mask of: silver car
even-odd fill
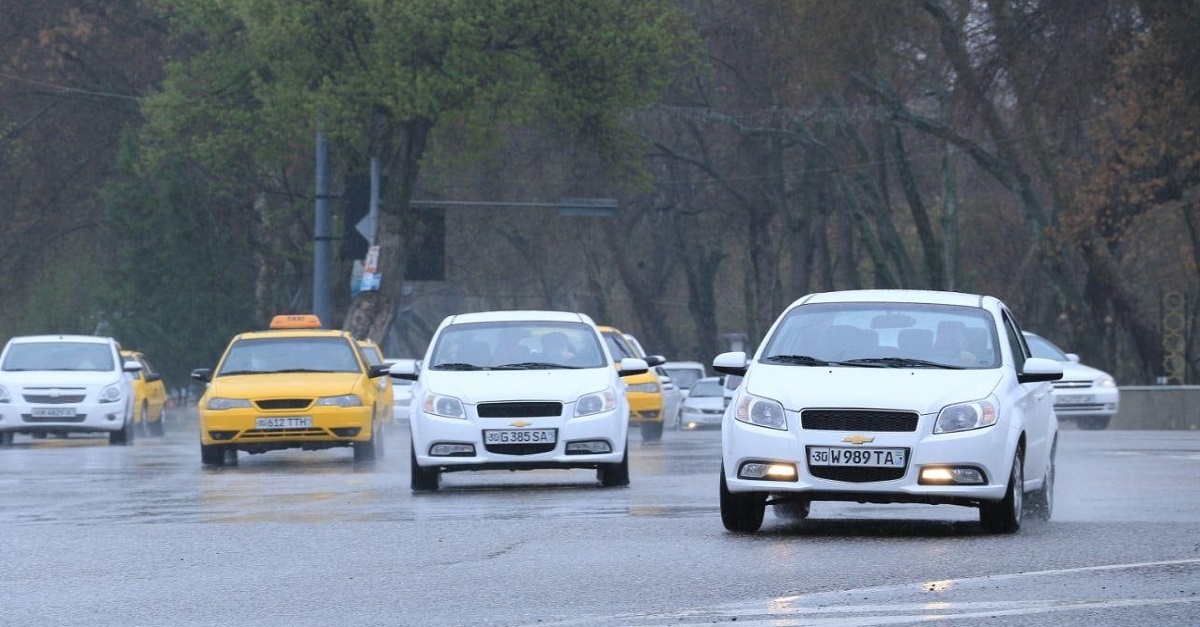
[[[676,424],[676,429],[685,430],[690,430],[702,428],[720,428],[726,404],[722,381],[722,377],[706,377],[696,381],[682,401]]]

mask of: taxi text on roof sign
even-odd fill
[[[309,314],[299,315],[293,314],[291,315],[278,315],[273,318],[270,324],[270,329],[318,329],[323,327],[319,317],[313,314]]]

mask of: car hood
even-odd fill
[[[745,390],[752,394],[777,400],[788,410],[796,411],[807,408],[827,408],[848,407],[910,410],[923,414],[935,413],[949,404],[985,398],[994,391],[1003,376],[1000,369],[967,370],[830,367],[780,366],[756,364],[743,383]]]
[[[268,398],[286,396],[315,397],[347,394],[356,390],[359,379],[365,375],[357,373],[288,373],[278,374],[229,375],[215,378],[209,388],[209,394],[235,398]]]
[[[612,385],[616,372],[608,368],[587,369],[458,371],[438,371],[426,370],[421,373],[421,386],[425,391],[455,397],[467,404],[500,400],[545,401],[573,402],[585,394],[596,392]]]
[[[118,382],[124,378],[124,374],[113,371],[19,371],[17,372],[6,372],[0,375],[0,384],[28,387],[73,387],[106,385]]]

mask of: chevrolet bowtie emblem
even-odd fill
[[[874,442],[874,437],[855,434],[855,435],[846,436],[841,440],[844,442],[860,445],[866,443]]]
[[[526,427],[532,425],[532,423],[527,421],[521,420],[515,420],[510,423],[510,426],[517,427]]]

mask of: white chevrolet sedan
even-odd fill
[[[723,523],[730,531],[753,532],[761,527],[767,504],[782,518],[805,518],[813,501],[950,504],[978,508],[981,524],[988,533],[1011,533],[1019,529],[1025,510],[1048,520],[1053,507],[1054,463],[1058,429],[1049,382],[1062,377],[1062,364],[1033,356],[1012,313],[995,297],[946,292],[906,290],[860,290],[807,295],[794,303],[775,321],[752,359],[740,352],[719,354],[713,365],[718,372],[745,376],[723,417],[720,504]]]
[[[391,376],[416,381],[410,412],[412,451],[411,488],[415,491],[437,491],[441,473],[464,470],[575,468],[596,469],[599,482],[606,487],[629,485],[627,446],[629,409],[622,377],[648,372],[648,365],[644,359],[624,358],[616,366],[593,320],[580,313],[545,311],[500,311],[454,315],[445,319],[437,329],[422,363],[404,362],[391,366]]]

